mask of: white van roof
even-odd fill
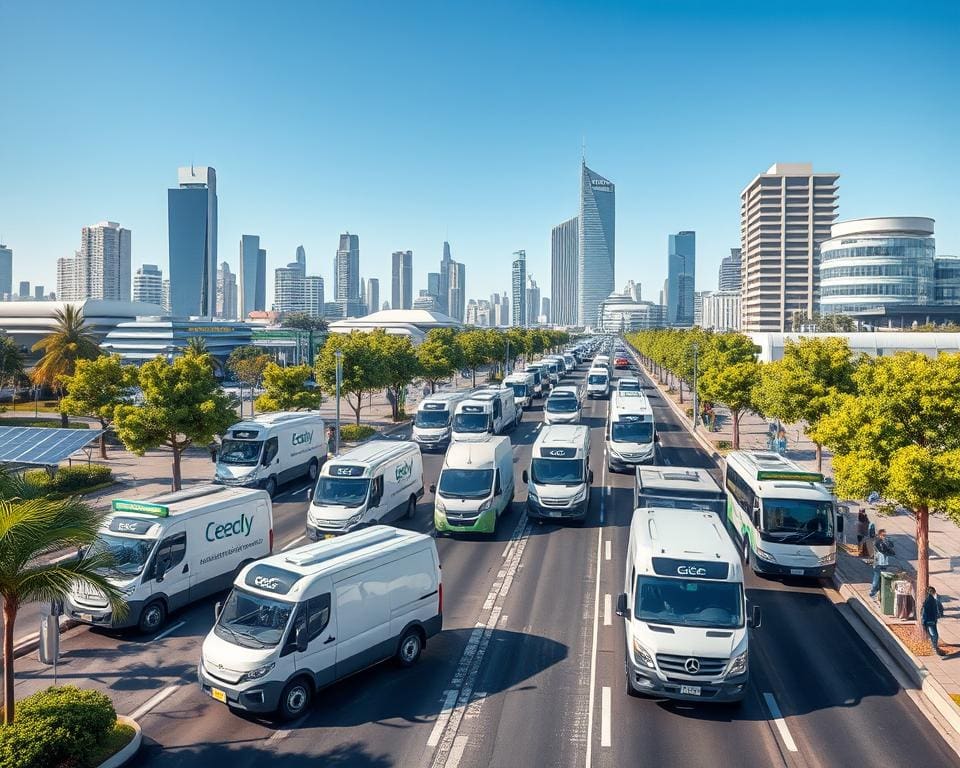
[[[445,392],[439,392],[430,394],[421,401],[418,407],[421,410],[430,410],[430,408],[423,408],[426,403],[440,403],[448,405],[454,404],[459,401],[465,399],[471,395],[471,391],[449,391]]]
[[[589,426],[581,424],[558,424],[554,425],[545,425],[540,431],[533,445],[532,452],[532,458],[541,457],[542,449],[567,449],[575,452],[568,458],[583,458],[584,447],[589,443]]]
[[[701,468],[671,467],[648,467],[638,466],[636,474],[638,486],[643,490],[656,490],[676,492],[706,493],[725,494],[708,470]]]
[[[469,466],[476,469],[496,469],[496,458],[498,448],[505,443],[510,444],[510,439],[506,436],[492,436],[485,441],[468,443],[456,442],[452,443],[446,453],[444,460],[444,467],[450,466],[463,467]]]
[[[118,515],[160,523],[163,519],[188,517],[206,512],[213,508],[219,508],[232,502],[261,498],[265,501],[269,498],[266,491],[258,489],[207,484],[190,487],[182,491],[169,492],[143,499],[129,499],[117,498],[112,500],[111,514],[107,516],[108,521]]]
[[[424,534],[383,525],[377,525],[333,539],[325,540],[264,558],[244,568],[237,577],[236,584],[261,593],[296,599],[318,579],[338,574],[349,575],[348,570],[361,570],[372,561],[413,546],[421,547],[432,546],[432,538]]]
[[[272,412],[259,414],[254,417],[237,422],[229,427],[225,434],[230,434],[236,431],[245,432],[266,431],[273,427],[282,426],[298,426],[323,421],[319,411],[309,411]]]
[[[645,416],[649,415],[652,419],[653,410],[646,395],[641,391],[622,391],[616,390],[611,394],[610,413],[610,418],[616,420],[619,416],[628,414]]]
[[[743,574],[740,558],[720,519],[715,513],[684,509],[640,508],[635,511],[631,524],[631,536],[634,554],[634,566],[638,574],[674,577],[691,575],[677,571],[677,566],[694,561],[707,572],[696,574],[700,577],[726,581],[742,582]]]
[[[415,450],[419,451],[417,444],[412,442],[395,440],[370,440],[334,458],[330,459],[323,465],[322,473],[329,476],[333,476],[332,468],[346,465],[362,467],[362,471],[358,471],[356,477],[370,477],[381,464]]]

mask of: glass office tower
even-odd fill
[[[168,190],[168,233],[170,293],[172,314],[181,317],[194,316],[211,317],[215,309],[217,261],[217,207],[216,174],[212,167],[190,167],[178,168],[179,187]]]
[[[577,325],[582,326],[598,327],[600,306],[614,290],[615,264],[615,185],[590,169],[582,162],[579,226],[577,297]]]

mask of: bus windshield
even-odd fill
[[[489,418],[489,414],[485,413],[459,413],[454,417],[453,424],[454,431],[462,433],[481,433],[488,431]]]
[[[653,439],[653,423],[648,421],[634,421],[624,422],[618,421],[612,423],[611,436],[611,440],[615,442],[634,443],[650,443]]]
[[[731,582],[637,576],[635,615],[639,621],[676,626],[703,627],[731,629],[743,626],[743,603],[741,583]]]
[[[834,511],[832,502],[803,499],[777,499],[763,498],[762,534],[764,540],[788,544],[832,544],[834,540]]]
[[[419,410],[416,415],[415,420],[415,426],[425,428],[439,428],[449,426],[450,412],[445,410]]]

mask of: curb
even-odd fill
[[[120,768],[129,762],[137,753],[141,747],[143,735],[140,725],[130,717],[118,715],[116,720],[122,724],[127,725],[133,728],[135,732],[133,737],[129,743],[119,751],[98,766],[98,768]]]
[[[13,653],[14,659],[19,658],[33,652],[39,648],[40,638],[40,632],[35,632],[21,639],[18,643],[14,645]],[[60,624],[60,636],[67,631],[79,625],[81,623],[73,619],[63,619]]]

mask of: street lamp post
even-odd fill
[[[334,456],[339,455],[340,435],[340,395],[342,375],[342,350],[335,350],[335,385],[336,407],[336,419],[334,447]]]
[[[692,344],[693,356],[693,427],[695,432],[697,429],[699,416],[698,411],[699,402],[698,399],[698,388],[697,384],[698,372],[698,344]]]

